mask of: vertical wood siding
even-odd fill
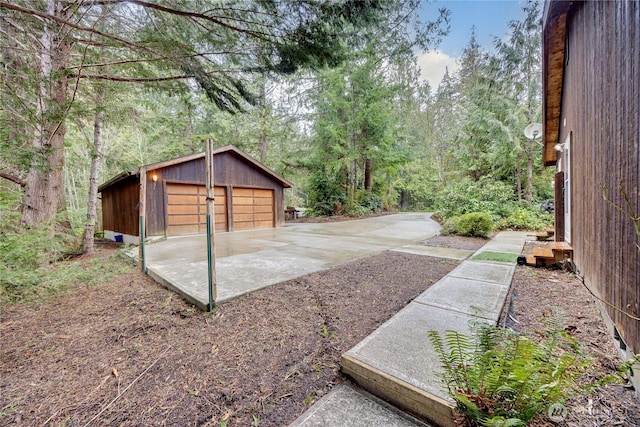
[[[564,141],[569,133],[573,131],[571,153],[571,243],[573,247],[576,265],[588,285],[608,303],[636,317],[640,317],[640,250],[636,245],[640,244],[631,220],[605,201],[602,192],[617,205],[627,207],[619,188],[625,190],[636,213],[640,212],[640,106],[640,3],[632,0],[592,1],[576,4],[570,11],[567,23],[567,50],[565,54],[565,79],[560,126],[560,141]],[[608,313],[632,351],[640,352],[640,322],[625,315],[616,309],[608,308]]]
[[[136,236],[139,234],[139,212],[138,208],[139,196],[139,184],[138,177],[134,175],[128,177],[117,185],[109,188],[102,191],[102,207],[103,229],[125,234]]]
[[[147,199],[146,222],[148,235],[165,235],[166,224],[165,201],[162,181],[205,185],[205,158],[197,159],[151,171],[147,175]],[[273,190],[275,210],[275,225],[280,227],[284,222],[284,196],[282,183],[274,179],[240,157],[230,152],[222,152],[214,155],[215,186],[250,187]],[[155,173],[157,181],[153,182],[152,178]]]

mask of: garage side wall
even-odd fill
[[[102,196],[102,206],[103,228],[104,232],[113,232],[116,234],[135,236],[139,236],[139,212],[138,208],[139,196],[139,188],[138,177],[133,175],[114,185],[105,189],[101,192]]]

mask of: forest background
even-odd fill
[[[203,151],[206,138],[221,146],[233,144],[296,184],[286,195],[286,204],[304,207],[310,215],[342,214],[356,216],[383,211],[435,211],[444,221],[473,211],[489,214],[498,227],[529,229],[546,227],[551,217],[540,211],[538,201],[553,198],[552,170],[541,168],[541,142],[523,136],[525,125],[541,121],[541,8],[537,1],[526,2],[522,21],[511,21],[509,33],[496,40],[491,53],[480,48],[473,29],[455,74],[446,72],[438,88],[421,79],[416,53],[435,48],[448,30],[450,15],[445,8],[425,23],[419,17],[420,0],[323,2],[287,0],[263,0],[254,2],[105,0],[0,0],[0,106],[0,253],[3,268],[0,288],[5,296],[43,281],[41,267],[69,252],[91,252],[99,229],[98,184],[124,171],[134,170],[142,165]]]

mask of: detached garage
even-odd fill
[[[174,236],[206,232],[205,153],[200,153],[163,162],[144,166],[136,170],[118,175],[99,187],[102,197],[102,215],[105,238],[116,239],[120,234],[125,242],[138,243],[140,233],[140,216],[144,215],[145,236]],[[215,232],[277,227],[284,224],[284,188],[292,187],[291,183],[234,146],[226,146],[213,151],[215,224]]]

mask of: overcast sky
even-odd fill
[[[423,78],[429,81],[434,92],[437,88],[447,66],[451,73],[459,68],[457,62],[469,40],[472,26],[476,25],[477,41],[485,50],[492,51],[495,38],[505,38],[508,33],[508,21],[523,19],[525,15],[521,8],[525,5],[524,0],[438,0],[431,3],[424,2],[421,8],[421,15],[424,20],[437,16],[437,9],[444,6],[451,11],[450,20],[450,32],[436,49],[419,55],[418,60]]]

